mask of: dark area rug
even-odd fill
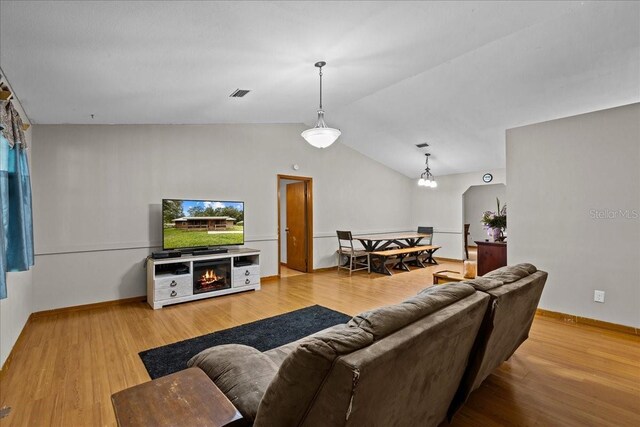
[[[350,320],[351,316],[317,305],[301,309],[280,315],[182,341],[140,352],[139,354],[151,378],[153,379],[185,369],[187,361],[196,354],[210,347],[225,344],[242,344],[250,346],[262,351],[269,350],[299,339],[321,330]]]

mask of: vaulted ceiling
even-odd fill
[[[124,123],[314,123],[318,100],[318,77],[314,62],[324,59],[324,105],[328,124],[343,131],[339,141],[408,176],[417,177],[424,167],[423,151],[414,146],[427,141],[433,154],[430,162],[435,175],[505,167],[505,129],[513,127],[640,101],[640,2],[175,2],[58,1],[54,2],[6,1],[0,2],[0,65],[33,123]],[[252,90],[244,99],[228,98],[236,88]]]

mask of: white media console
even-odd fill
[[[147,263],[147,302],[155,310],[173,304],[251,290],[260,290],[260,250],[244,248],[242,249],[230,249],[227,253],[203,255],[188,255],[177,258],[156,259],[148,258]]]

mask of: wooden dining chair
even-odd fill
[[[468,244],[468,237],[470,234],[469,230],[470,226],[470,224],[464,224],[464,246],[466,259],[469,259]]]
[[[350,275],[355,271],[363,270],[365,269],[370,272],[370,254],[364,250],[354,248],[352,234],[350,231],[337,231],[337,236],[339,245],[338,250],[338,269],[344,269],[349,270]],[[342,264],[344,256],[347,260],[347,263]]]
[[[430,236],[428,237],[423,239],[421,244],[432,245],[433,241],[433,227],[427,226],[418,226],[417,232],[421,234],[427,234]]]

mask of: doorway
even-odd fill
[[[308,177],[285,175],[277,175],[278,237],[278,276],[281,276],[281,267],[300,272],[308,273],[313,271],[313,195],[312,178]]]
[[[481,221],[484,211],[497,211],[497,198],[503,206],[506,202],[506,186],[502,183],[470,186],[463,194],[463,224],[469,224],[469,232],[467,242],[467,247],[468,259],[475,260],[477,252],[476,241],[483,241],[488,239],[487,232]]]

